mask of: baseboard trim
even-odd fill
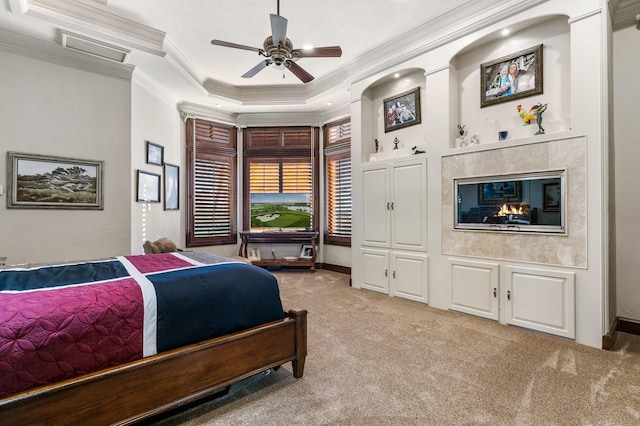
[[[617,317],[613,322],[609,332],[602,337],[602,349],[607,350],[612,350],[615,345],[615,341],[617,337],[618,319]]]
[[[321,269],[324,269],[336,272],[343,273],[349,275],[351,275],[351,268],[349,267],[342,266],[338,265],[326,264],[328,263],[324,263],[321,265]]]
[[[626,318],[617,318],[617,331],[623,332],[636,335],[640,335],[640,321]]]
[[[608,334],[604,335],[602,339],[602,349],[609,350],[613,349],[617,336],[617,332],[622,332],[636,335],[640,335],[640,321],[638,320],[617,317],[614,321],[612,325],[611,329]]]

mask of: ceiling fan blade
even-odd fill
[[[214,39],[215,40],[211,40],[211,44],[225,47],[229,47],[234,48],[258,52],[262,51],[260,50],[262,49],[249,46],[218,40]]]
[[[296,63],[290,60],[285,63],[288,69],[297,77],[304,83],[308,83],[314,79],[314,77]]]
[[[269,60],[264,60],[266,61],[262,61],[255,66],[240,77],[244,78],[250,78],[254,76],[263,69],[267,67],[269,63]]]
[[[279,15],[270,14],[271,25],[272,33],[272,38],[273,42],[277,45],[285,45],[287,26],[287,19]]]
[[[329,46],[327,47],[320,47],[314,48],[310,50],[299,49],[295,49],[291,52],[295,54],[297,53],[298,57],[302,58],[319,57],[341,57],[342,51],[340,46]]]

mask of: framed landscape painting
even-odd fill
[[[7,203],[7,208],[40,209],[80,209],[103,210],[103,162],[45,155],[11,152],[7,153],[7,166],[9,181]]]

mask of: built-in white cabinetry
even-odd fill
[[[363,235],[361,251],[362,278],[361,287],[372,290],[425,303],[427,303],[428,268],[427,243],[427,163],[424,154],[401,160],[368,163],[362,166],[363,198],[363,212],[362,217]]]
[[[363,186],[363,245],[375,247],[386,247],[411,250],[427,250],[427,226],[426,159],[423,155],[419,158],[413,158],[402,161],[371,163],[362,166]]]
[[[575,338],[575,273],[549,268],[537,268],[523,267],[495,262],[455,258],[447,259],[451,296],[450,309],[498,321],[568,338]]]
[[[507,323],[569,338],[575,338],[575,273],[536,268],[525,268],[506,265],[505,270],[505,290],[507,301],[505,308],[505,318]]]
[[[361,254],[363,273],[363,280],[360,287],[367,289],[420,302],[427,303],[428,262],[428,255],[421,253],[379,249],[373,248],[361,248]]]
[[[450,278],[451,300],[450,309],[498,321],[499,317],[499,267],[497,263],[478,261],[471,261],[449,258],[448,265]]]

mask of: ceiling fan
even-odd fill
[[[263,56],[267,58],[241,76],[244,78],[250,78],[256,75],[260,71],[265,68],[272,65],[281,69],[287,68],[305,84],[311,81],[315,78],[295,62],[298,58],[329,57],[340,57],[342,53],[340,46],[319,47],[308,50],[304,49],[294,49],[291,40],[286,37],[287,19],[280,15],[280,8],[278,0],[277,5],[277,15],[270,14],[270,18],[272,34],[265,39],[263,44],[263,48],[258,48],[214,39],[210,42],[215,45],[240,49],[258,52],[259,56]]]

